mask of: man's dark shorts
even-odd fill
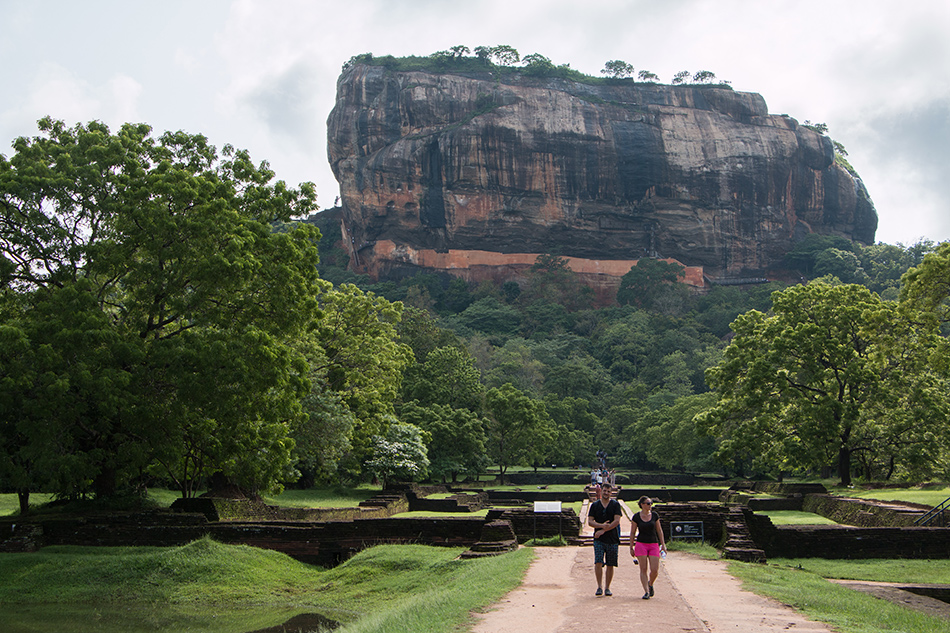
[[[618,567],[618,556],[619,544],[613,543],[603,543],[596,539],[593,541],[595,557],[595,564],[604,564],[606,561],[606,566]]]

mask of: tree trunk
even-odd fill
[[[25,515],[29,513],[29,505],[30,489],[18,489],[17,493],[19,504],[19,512],[21,516]]]
[[[839,448],[838,463],[840,482],[842,486],[849,486],[852,484],[851,473],[851,451],[846,447]]]
[[[109,498],[115,495],[117,483],[117,474],[114,468],[108,467],[103,467],[102,469],[93,480],[93,490],[97,499]]]

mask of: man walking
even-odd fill
[[[601,488],[600,499],[590,505],[588,513],[588,525],[594,529],[595,575],[598,587],[595,595],[601,595],[612,596],[610,586],[613,576],[614,570],[618,565],[618,552],[620,540],[620,531],[619,526],[622,515],[622,510],[618,501],[612,498],[612,487],[609,482],[604,482]]]

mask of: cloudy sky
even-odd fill
[[[13,138],[36,133],[36,120],[47,114],[71,124],[98,119],[115,128],[126,121],[150,123],[156,131],[179,130],[207,135],[218,147],[226,143],[248,149],[255,161],[268,160],[281,180],[316,182],[321,207],[333,206],[338,189],[327,164],[325,123],[335,98],[335,83],[343,63],[355,54],[425,55],[457,45],[511,45],[523,55],[535,52],[588,74],[599,75],[606,61],[619,58],[668,82],[677,71],[710,70],[738,90],[762,93],[772,113],[828,124],[830,136],[844,145],[876,204],[880,219],[877,241],[909,245],[921,238],[943,241],[950,237],[950,1],[934,0],[464,0],[69,0],[0,0],[0,152],[10,157]]]

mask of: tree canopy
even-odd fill
[[[932,371],[929,362],[936,341],[931,334],[900,315],[898,304],[887,302],[860,285],[831,285],[815,282],[774,293],[772,316],[754,310],[740,316],[732,325],[736,335],[719,365],[707,371],[707,380],[718,394],[718,404],[700,416],[700,423],[720,440],[719,455],[731,459],[751,459],[758,468],[779,472],[803,468],[821,468],[835,462],[842,485],[850,485],[854,458],[864,454],[913,466],[910,455],[939,451],[947,406],[945,379]]]
[[[687,291],[679,266],[645,258],[624,277],[612,305],[604,287],[590,287],[561,256],[546,254],[504,284],[431,273],[377,282],[343,269],[345,245],[332,217],[323,222],[293,220],[315,209],[312,185],[290,188],[241,150],[213,148],[203,136],[176,132],[154,136],[147,125],[125,125],[115,134],[99,122],[71,127],[46,118],[37,137],[16,140],[13,157],[0,161],[0,486],[19,491],[24,509],[31,489],[64,497],[112,494],[158,478],[189,496],[212,478],[254,492],[327,480],[450,478],[478,475],[493,461],[503,478],[511,467],[588,462],[595,448],[607,450],[614,464],[640,468],[711,469],[716,454],[735,472],[752,467],[757,473],[813,472],[835,464],[841,477],[925,477],[947,473],[947,430],[932,421],[945,416],[950,347],[946,342],[950,246],[923,241],[912,246],[862,245],[822,235],[804,239],[788,259],[803,275],[824,280],[774,293],[780,282],[752,287],[713,287],[704,295]],[[514,50],[453,47],[437,63],[486,67]],[[524,63],[542,75],[555,68],[546,57],[528,54]],[[335,253],[332,263],[318,261],[318,225],[327,228],[320,250]]]
[[[683,266],[657,259],[643,258],[623,276],[617,296],[618,303],[629,304],[644,308],[652,308],[660,302],[664,296],[668,296],[681,290],[681,285],[675,284],[685,275]]]
[[[202,136],[173,131],[154,138],[148,125],[125,125],[114,134],[99,121],[72,127],[48,118],[39,122],[40,136],[16,139],[12,159],[0,158],[0,271],[6,311],[2,375],[10,376],[26,358],[42,378],[29,384],[6,380],[0,387],[4,408],[0,430],[5,443],[14,445],[16,479],[27,487],[41,485],[67,495],[90,490],[107,496],[147,465],[160,464],[185,492],[204,473],[219,471],[252,489],[265,489],[277,483],[289,467],[292,444],[286,429],[301,414],[300,397],[307,388],[305,364],[288,343],[313,321],[323,286],[316,274],[318,232],[305,225],[277,234],[270,225],[314,210],[315,193],[309,182],[295,190],[276,180],[267,164],[253,165],[247,153],[227,145],[219,152]]]

